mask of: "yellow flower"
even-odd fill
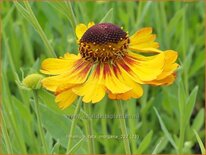
[[[172,83],[175,79],[175,72],[178,66],[175,62],[177,58],[177,52],[171,50],[163,51],[159,50],[159,44],[155,41],[156,35],[152,34],[152,28],[143,28],[130,37],[128,35],[122,28],[110,23],[101,23],[99,24],[89,23],[88,26],[81,24],[77,25],[76,29],[77,41],[79,45],[79,55],[76,55],[67,53],[61,58],[49,58],[43,61],[41,72],[52,76],[43,79],[42,81],[43,87],[55,93],[57,102],[60,108],[65,108],[71,105],[75,101],[78,96],[83,96],[83,102],[88,103],[98,103],[107,93],[109,98],[113,99],[126,100],[132,98],[140,98],[143,94],[142,84],[161,85],[167,85]],[[137,52],[141,53],[143,54],[138,54]]]

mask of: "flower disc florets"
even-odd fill
[[[119,59],[123,57],[127,52],[128,45],[129,43],[129,39],[127,33],[125,32],[119,27],[113,24],[109,23],[100,23],[102,24],[97,24],[89,28],[84,34],[80,40],[80,45],[79,50],[82,57],[89,61],[94,62],[104,62],[102,63],[114,62]]]

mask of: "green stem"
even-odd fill
[[[2,127],[2,136],[3,138],[1,139],[4,139],[6,146],[5,144],[6,148],[8,154],[12,154],[13,153],[12,148],[12,146],[9,136],[7,129],[7,125],[3,114],[2,115],[2,122],[3,120]]]
[[[71,148],[72,144],[72,140],[73,136],[72,138],[73,135],[76,123],[77,122],[76,115],[79,113],[82,101],[82,97],[79,97],[79,99],[77,103],[77,106],[76,107],[73,115],[74,117],[72,121],[71,128],[70,129],[68,143],[66,152],[67,154],[72,152],[70,152],[70,151],[72,147]]]
[[[130,145],[127,131],[126,124],[124,117],[124,110],[121,102],[120,100],[116,102],[115,105],[117,113],[121,118],[119,119],[120,123],[120,126],[123,137],[123,141],[126,154],[131,154]]]
[[[90,154],[94,154],[95,152],[94,143],[93,132],[92,128],[93,130],[92,125],[92,119],[88,119],[87,122],[84,123],[86,127],[86,133],[89,141],[88,142],[89,152]],[[86,112],[90,115],[91,111],[91,105],[89,104],[84,104],[84,108]]]
[[[127,107],[129,116],[134,116],[136,113],[136,100],[131,100],[129,104],[127,104]],[[135,134],[137,121],[140,121],[136,119],[128,119],[128,126],[130,130],[130,132],[133,136]],[[131,148],[132,152],[136,152],[137,147],[136,146],[136,139],[132,139],[130,140],[131,144]]]
[[[68,16],[69,14],[69,19],[73,28],[74,31],[77,24],[76,17],[75,17],[71,3],[71,2],[66,0],[65,2],[66,4],[68,14],[67,12]]]
[[[29,0],[26,0],[24,3],[27,10],[28,11],[31,18],[30,20],[32,21],[33,25],[36,29],[44,43],[47,48],[47,53],[46,53],[47,55],[52,57],[56,57],[56,55],[54,51],[47,38],[47,37],[44,32],[38,21],[35,16],[28,1]]]
[[[180,119],[180,133],[179,142],[178,149],[178,153],[183,153],[182,150],[183,146],[184,146],[185,132],[185,118],[184,120],[185,117],[183,113],[182,115],[179,116],[181,116]]]
[[[46,141],[44,135],[42,124],[41,119],[39,108],[38,94],[37,90],[35,90],[33,91],[34,97],[34,99],[35,103],[34,103],[36,115],[37,117],[37,123],[40,136],[41,142],[43,147],[44,153],[48,153],[48,151]]]

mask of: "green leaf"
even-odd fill
[[[53,154],[58,154],[60,151],[59,152],[60,148],[61,145],[58,141],[53,147],[51,151]]]
[[[58,3],[58,1],[54,3],[52,2],[48,2],[49,4],[50,5],[65,16],[70,22],[72,26],[73,30],[75,30],[75,27],[77,23],[76,21],[76,17],[74,15],[73,8],[72,10],[71,2],[68,1],[62,2],[59,1]]]
[[[204,145],[202,141],[201,140],[201,139],[196,131],[197,130],[193,130],[193,131],[195,135],[201,150],[202,155],[203,154],[206,154],[206,150],[205,152],[206,148],[205,150]]]
[[[113,20],[113,8],[111,8],[102,19],[100,22],[101,23],[108,22],[112,22]]]
[[[169,132],[165,126],[163,121],[158,112],[156,108],[154,107],[155,112],[159,120],[161,127],[161,128],[163,131],[168,140],[175,149],[177,150],[177,147],[172,137]]]
[[[24,17],[28,22],[30,22],[40,36],[45,45],[47,49],[45,54],[47,54],[47,56],[53,57],[57,56],[56,55],[54,51],[53,48],[50,43],[48,39],[38,21],[32,10],[30,5],[28,1],[24,1],[25,7],[25,8],[18,2],[17,1],[15,2],[14,3],[18,10]]]
[[[20,15],[21,13],[23,17],[27,19],[31,18],[30,14],[29,13],[20,3],[16,1],[16,3],[14,0],[14,3],[17,9],[20,13]],[[34,24],[34,23],[33,22],[33,24]]]
[[[167,37],[169,37],[169,40],[175,32],[176,29],[175,29],[178,24],[182,18],[182,17],[184,13],[184,8],[179,9],[181,10],[176,11],[175,15],[174,15],[170,21],[166,30],[166,34],[168,34]]]
[[[145,17],[150,9],[151,5],[152,7],[153,2],[152,1],[148,1],[146,2],[140,1],[138,5],[139,5],[138,8],[138,14],[137,21],[134,27],[136,32],[136,28],[140,26],[143,22],[143,21],[145,18]],[[143,8],[142,10],[142,7],[143,5],[141,4],[146,3]]]
[[[197,57],[193,58],[196,60],[192,60],[195,62],[194,63],[191,67],[189,74],[189,77],[191,77],[195,75],[196,72],[197,74],[197,71],[203,67],[204,67],[205,63],[204,59],[205,61],[205,51],[200,51],[202,52],[198,52]]]
[[[57,113],[62,114],[66,114],[73,115],[73,114],[75,110],[76,105],[75,102],[70,106],[67,108],[63,110],[58,107],[57,103],[55,103],[55,97],[54,95],[50,93],[45,90],[42,89],[38,91],[38,94],[40,99],[43,104],[47,105],[47,107],[51,110],[55,111]],[[81,108],[80,114],[81,114],[85,116],[87,116],[87,115]]]
[[[82,142],[85,138],[84,136],[83,138],[78,141],[71,149],[71,150],[68,151],[68,153],[75,152],[76,152],[76,151],[80,146]],[[85,153],[86,153],[86,152],[85,151]]]
[[[141,142],[137,151],[138,154],[140,154],[144,152],[148,147],[151,142],[152,137],[153,133],[153,131],[150,131],[145,137],[142,142]]]
[[[182,114],[184,114],[184,109],[186,102],[186,97],[187,99],[186,94],[186,92],[184,87],[183,80],[181,79],[178,85],[178,102],[180,114],[184,115]]]
[[[158,154],[159,153],[167,146],[168,142],[167,138],[164,136],[165,137],[161,137],[157,143],[152,153],[153,154]]]
[[[200,129],[204,124],[204,110],[202,107],[201,109],[196,116],[193,122],[192,127],[194,130],[199,131]]]
[[[44,105],[40,104],[40,109],[42,121],[43,125],[45,128],[54,139],[58,142],[64,147],[66,148],[67,146],[68,140],[68,136],[71,124],[71,120],[67,118],[66,117],[65,115],[61,115],[57,113],[56,113],[48,108]],[[74,135],[74,143],[78,142],[84,135],[80,128],[77,126],[76,126]],[[78,151],[80,151],[79,153],[84,150],[86,145],[84,144],[85,145],[81,145],[81,149],[80,146]]]
[[[187,99],[186,104],[186,108],[185,106],[186,110],[185,117],[186,120],[184,121],[189,122],[192,112],[194,108],[194,106],[196,102],[196,98],[198,90],[198,86],[196,86],[192,91],[190,95]]]

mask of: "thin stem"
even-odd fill
[[[42,124],[41,119],[39,108],[38,94],[36,89],[35,91],[34,89],[33,93],[34,95],[34,99],[35,103],[34,103],[36,115],[37,117],[37,123],[40,136],[41,142],[43,147],[44,153],[48,153],[48,151],[46,141],[44,135]]]
[[[79,97],[79,99],[77,103],[77,105],[74,112],[73,117],[74,115],[72,122],[69,134],[68,143],[66,153],[68,154],[70,152],[72,144],[72,138],[74,131],[76,123],[77,122],[76,115],[79,113],[82,101],[82,97]]]
[[[135,108],[136,104],[136,100],[132,101],[131,100],[129,104],[127,104],[127,107],[129,116],[134,116],[136,113],[136,106]],[[128,126],[130,130],[130,131],[131,134],[135,134],[136,128],[137,121],[140,121],[136,119],[128,119]],[[137,147],[136,146],[136,139],[132,139],[130,140],[131,144],[131,148],[132,152],[136,152]]]
[[[184,146],[185,132],[185,119],[183,118],[185,118],[184,114],[180,114],[181,118],[180,116],[180,135],[179,140],[178,153],[183,153],[182,150],[183,146]]]
[[[74,14],[72,6],[70,1],[65,1],[67,10],[66,9],[67,13],[68,17],[69,15],[69,19],[73,28],[74,31],[75,29],[75,27],[77,24],[76,18]]]
[[[3,114],[2,115],[2,121],[3,121],[2,125],[3,123],[2,128],[2,134],[4,141],[5,139],[6,149],[8,154],[12,154],[13,153],[12,148],[12,146],[9,136],[7,129],[7,125]]]
[[[124,138],[123,139],[124,146],[126,154],[131,154],[130,145],[127,131],[126,124],[124,117],[124,110],[122,104],[122,103],[120,100],[116,102],[115,105],[117,113],[120,117],[120,119],[119,117],[121,131]]]
[[[54,51],[47,38],[47,37],[44,32],[38,21],[35,16],[28,1],[29,0],[26,0],[24,3],[27,10],[28,11],[32,21],[33,25],[36,29],[44,43],[47,48],[47,53],[46,53],[47,55],[52,57],[56,57],[56,55]]]
[[[87,122],[84,123],[86,127],[86,132],[89,142],[88,140],[89,154],[94,154],[95,152],[94,143],[93,132],[92,128],[93,130],[92,125],[92,119],[88,119]],[[90,104],[86,105],[88,104],[84,104],[84,108],[86,112],[87,112],[90,116],[91,106]]]

